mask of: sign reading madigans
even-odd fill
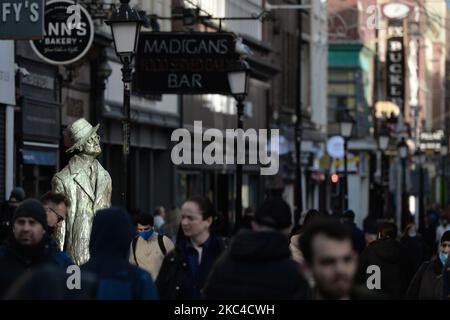
[[[43,39],[30,41],[32,47],[34,51],[40,58],[49,63],[59,65],[69,64],[75,62],[83,57],[88,51],[92,44],[94,36],[94,28],[92,20],[87,10],[81,5],[69,0],[55,0],[47,3],[45,9],[45,26]],[[79,16],[73,18],[74,14]]]
[[[136,65],[135,90],[144,94],[188,94],[221,93],[226,94],[230,93],[227,74],[238,62],[239,57],[235,51],[234,35],[230,33],[202,33],[150,32],[148,33],[141,33],[136,58]]]

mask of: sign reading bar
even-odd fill
[[[226,94],[230,92],[227,73],[238,63],[239,57],[235,51],[234,35],[230,33],[196,33],[151,32],[140,34],[136,63],[135,90],[144,94],[188,94],[221,93]]]
[[[44,0],[0,0],[0,39],[22,40],[31,39],[39,39],[43,37],[44,23]]]
[[[49,63],[57,65],[69,64],[75,62],[83,57],[88,51],[92,44],[94,36],[94,28],[92,19],[86,9],[80,4],[80,22],[71,26],[70,20],[71,14],[67,9],[76,4],[72,1],[68,0],[57,0],[48,2],[45,8],[45,34],[43,39],[39,40],[30,41],[32,47],[34,51],[40,58]]]

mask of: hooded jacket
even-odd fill
[[[388,238],[386,239],[380,239],[373,242],[364,250],[360,257],[360,263],[358,275],[358,280],[362,285],[366,285],[368,278],[373,274],[367,273],[367,268],[372,265],[378,266],[380,270],[381,292],[385,297],[393,299],[403,299],[407,289],[415,271],[415,262],[413,258],[410,254],[407,248],[402,245],[395,239]]]
[[[149,274],[145,271],[137,267],[130,264],[128,260],[129,246],[133,238],[134,234],[132,223],[129,217],[122,209],[116,208],[110,208],[98,211],[94,219],[89,246],[90,260],[80,268],[94,274],[98,277],[99,285],[97,293],[97,298],[107,300],[132,300],[155,299],[158,297],[156,288]]]
[[[205,287],[204,294],[207,299],[306,299],[308,295],[308,285],[298,270],[298,266],[291,258],[288,238],[279,232],[273,231],[258,232],[244,230],[239,232],[231,243],[230,247],[218,261],[212,271]]]
[[[227,244],[223,239],[214,235],[210,235],[209,239],[205,242],[209,243],[203,249],[201,262],[198,266],[197,270],[192,270],[192,266],[190,262],[189,255],[194,250],[188,238],[178,237],[177,243],[175,249],[168,253],[164,258],[156,283],[161,299],[174,300],[197,300],[201,298],[201,292],[205,285],[208,276],[215,262],[225,249]]]

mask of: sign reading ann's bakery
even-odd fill
[[[230,89],[228,83],[227,72],[235,66],[239,58],[235,51],[234,35],[230,33],[176,33],[153,32],[149,33],[141,33],[136,58],[136,75],[135,87],[136,91],[146,94],[153,94],[170,93],[174,94],[229,93]]]
[[[58,0],[48,2],[45,8],[45,30],[43,39],[30,41],[32,47],[34,51],[40,58],[49,63],[58,65],[69,64],[75,62],[83,57],[88,51],[92,44],[94,36],[94,28],[92,20],[88,12],[82,5],[78,5],[74,8],[75,2],[68,0]],[[78,14],[78,19],[72,19],[73,14]],[[77,23],[70,22],[77,21]]]
[[[0,39],[22,40],[39,39],[43,37],[44,21],[44,0],[0,0]]]
[[[387,73],[387,98],[400,108],[402,113],[404,110],[404,104],[405,96],[404,92],[405,76],[405,66],[404,59],[405,55],[404,44],[404,34],[403,21],[399,20],[390,20],[388,28],[387,53],[386,61]]]

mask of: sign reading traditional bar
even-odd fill
[[[437,152],[441,149],[443,140],[445,135],[443,130],[436,130],[438,131],[426,132],[421,132],[420,135],[420,149],[423,151],[429,150]]]
[[[387,99],[391,101],[399,107],[402,113],[404,111],[405,89],[404,91],[405,77],[405,65],[404,61],[405,57],[404,42],[404,32],[403,21],[399,20],[390,20],[387,32],[388,32],[386,65],[387,69]]]
[[[140,34],[136,63],[135,90],[144,94],[187,94],[220,93],[226,94],[230,92],[227,73],[237,64],[239,57],[235,51],[234,35],[230,33],[196,33],[150,32]]]
[[[43,37],[44,29],[44,0],[0,0],[0,39],[22,40],[39,39]]]

